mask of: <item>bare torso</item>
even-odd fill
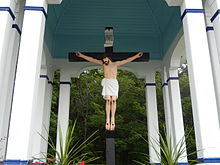
[[[103,63],[104,77],[107,78],[112,79],[116,79],[117,77],[117,66],[114,62],[110,62],[108,65],[104,65]]]
[[[117,77],[117,67],[123,65],[136,59],[142,56],[143,54],[144,53],[140,52],[134,56],[127,58],[127,59],[115,62],[112,62],[110,58],[103,56],[103,59],[101,60],[96,59],[82,54],[83,53],[77,52],[76,51],[76,56],[79,57],[80,57],[86,60],[103,66],[104,73],[104,77],[109,79],[116,79]],[[106,94],[108,93],[104,91],[104,95],[106,100],[106,130],[115,130],[115,119],[116,105],[116,101],[117,97],[116,95]],[[104,90],[104,85],[103,87]],[[117,90],[115,90],[116,91],[117,93]],[[112,80],[114,81],[116,80]],[[101,84],[103,85],[105,84]],[[116,85],[115,88],[116,89]],[[115,82],[114,83],[115,85]]]

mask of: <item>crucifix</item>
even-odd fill
[[[80,53],[82,52],[69,53],[69,61],[72,62],[78,62],[87,61],[95,63],[102,66],[104,71],[104,77],[101,84],[103,86],[102,93],[103,97],[106,101],[106,122],[105,126],[106,130],[106,153],[107,165],[115,165],[115,159],[114,140],[115,122],[116,102],[118,95],[119,87],[117,79],[117,73],[118,67],[132,61],[144,62],[149,61],[149,53],[145,53],[139,52],[140,53],[128,52],[114,52],[113,54],[113,39],[114,41],[113,32],[113,28],[111,27],[106,27],[105,30],[105,44],[104,42],[105,53],[86,52]]]
[[[113,32],[113,28],[111,27],[106,27],[105,30],[105,41],[104,45],[105,49],[105,53],[89,53],[83,52],[69,53],[69,61],[73,62],[80,61],[89,61],[97,64],[102,66],[104,71],[104,79],[103,79],[101,84],[103,87],[102,93],[103,97],[106,101],[106,125],[105,123],[106,130],[115,130],[115,117],[116,105],[116,101],[118,97],[118,93],[119,87],[117,79],[117,73],[118,67],[132,61],[148,61],[149,59],[149,53],[145,53],[139,52],[140,53],[126,52],[117,52],[113,53],[113,39],[114,41]]]

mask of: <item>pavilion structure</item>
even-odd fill
[[[87,52],[104,52],[104,28],[109,26],[114,28],[114,51],[119,52],[148,52],[150,57],[148,62],[134,62],[127,64],[119,69],[131,71],[137,76],[146,80],[146,109],[148,121],[148,130],[149,138],[159,139],[158,134],[158,122],[156,92],[155,73],[159,71],[163,79],[163,91],[166,125],[167,133],[171,135],[175,146],[184,135],[184,128],[178,74],[178,67],[187,60],[190,84],[193,114],[198,161],[205,164],[220,164],[220,131],[219,127],[220,121],[220,40],[220,0],[120,0],[116,1],[88,0],[0,0],[0,159],[6,164],[25,164],[34,157],[40,157],[39,153],[47,152],[47,143],[39,136],[37,132],[41,133],[44,137],[48,136],[43,127],[49,128],[50,111],[54,70],[59,69],[61,73],[60,82],[58,123],[65,134],[67,127],[69,116],[70,93],[71,77],[77,77],[85,70],[99,68],[94,64],[87,62],[68,62],[68,53],[76,51]],[[149,151],[151,158],[151,163],[159,163],[154,149],[149,145]],[[189,164],[186,157],[179,160],[179,164]]]

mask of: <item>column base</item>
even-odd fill
[[[25,165],[29,164],[29,161],[25,160],[4,160],[3,164],[6,165]]]
[[[184,163],[182,162],[183,163],[178,163],[178,165],[189,165],[189,163],[185,162]],[[163,165],[160,163],[151,163],[154,165]]]
[[[197,165],[219,165],[219,163],[197,163]]]
[[[32,163],[32,161],[31,160],[27,161],[29,160],[5,160],[2,162],[0,162],[0,165],[35,165],[33,164],[38,165],[44,165],[44,163]]]
[[[198,158],[197,160],[198,164],[204,164],[211,163],[209,164],[213,163],[211,164],[215,163],[218,163],[219,165],[220,161],[220,157],[218,158]]]

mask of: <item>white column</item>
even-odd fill
[[[23,15],[23,4],[21,3],[17,3],[15,10],[15,14],[16,18],[14,22],[13,23],[10,39],[7,50],[7,57],[5,62],[4,75],[4,79],[2,80],[2,84],[0,100],[0,138],[4,138],[5,140],[0,141],[0,159],[5,159],[6,150],[6,146],[8,134],[9,121],[11,109],[13,90],[16,65],[18,55],[18,51],[20,39],[21,25],[19,22]]]
[[[12,25],[15,18],[14,10],[15,6],[15,1],[6,0],[4,1],[0,1],[0,35],[1,33],[0,40],[0,95],[0,141],[0,160],[5,159],[5,153],[7,137],[7,124],[5,118],[9,119],[7,114],[5,114],[9,111],[6,111],[5,106],[7,97],[5,92],[7,92],[3,86],[3,84],[6,84],[7,79],[8,81],[8,76],[5,76],[4,71],[5,73],[5,67],[9,67],[6,65],[7,61],[9,44],[11,47],[10,40],[13,38],[9,35],[14,33],[14,29],[12,29]]]
[[[43,127],[45,128],[42,128],[42,136],[46,138],[44,139],[48,140],[48,135],[50,123],[51,106],[52,94],[53,84],[53,80],[52,82],[54,74],[54,73],[53,69],[49,69],[48,76],[49,80],[47,85],[46,88],[46,96],[45,96],[46,98],[44,102],[44,106],[43,123]],[[46,153],[48,148],[48,144],[45,140],[41,139],[41,151],[44,153]]]
[[[65,70],[61,70],[60,77],[60,86],[59,99],[58,116],[57,134],[57,138],[56,145],[58,151],[60,150],[59,139],[59,128],[61,128],[62,133],[63,145],[64,147],[65,142],[66,134],[69,121],[69,116],[70,98],[70,88],[71,82],[70,75],[65,72]]]
[[[47,144],[45,140],[41,137],[43,136],[47,140],[48,136],[47,132],[49,132],[48,113],[50,113],[49,105],[48,101],[52,99],[48,98],[51,97],[51,90],[49,90],[51,85],[50,80],[48,74],[49,74],[48,70],[45,65],[41,67],[41,72],[39,78],[39,84],[37,98],[37,103],[35,108],[32,113],[32,120],[31,133],[30,140],[29,153],[29,157],[38,158],[42,158],[46,156],[44,151],[43,148],[45,149],[45,145],[44,147],[43,144]]]
[[[218,0],[207,0],[207,6],[211,7],[209,8],[210,16],[211,17],[210,20],[213,24],[214,28],[214,31],[216,43],[217,51],[218,51],[218,55],[220,55],[220,14],[219,16],[220,12],[220,1]],[[220,59],[219,57],[219,61],[220,63]]]
[[[148,72],[146,76],[146,82],[145,86],[146,90],[146,103],[147,113],[148,131],[148,139],[150,143],[149,142],[149,147],[150,163],[159,163],[160,161],[156,152],[160,153],[160,147],[154,142],[159,142],[159,133],[158,116],[157,107],[156,92],[155,73],[154,71],[150,71],[152,72]],[[153,148],[152,144],[155,144]]]
[[[220,60],[218,55],[218,51],[217,50],[215,37],[213,25],[210,20],[210,13],[208,9],[206,9],[206,29],[208,40],[210,56],[212,69],[213,76],[214,82],[215,92],[217,104],[218,109],[219,123],[220,125],[220,73]]]
[[[220,134],[218,116],[216,100],[211,66],[208,44],[207,39],[205,23],[204,16],[201,9],[203,9],[201,0],[185,0],[181,7],[182,13],[185,11],[186,14],[183,18],[183,23],[184,35],[186,50],[186,55],[188,64],[188,68],[191,93],[193,113],[196,142],[198,153],[198,157],[202,162],[209,163],[214,158],[220,158]],[[185,9],[197,9],[198,12],[194,13],[187,13]]]
[[[170,105],[172,121],[172,127],[173,145],[176,146],[177,146],[179,142],[185,141],[184,125],[183,118],[182,109],[180,92],[179,81],[178,73],[178,69],[177,68],[175,69],[169,69],[169,76],[167,80],[170,98]],[[186,163],[187,161],[186,144],[184,144],[185,151],[183,154],[184,157],[177,162],[183,163]]]
[[[171,114],[169,92],[167,80],[168,79],[167,75],[167,71],[166,67],[164,67],[162,77],[163,84],[162,85],[163,96],[164,108],[165,117],[166,129],[166,134],[173,139],[173,125],[172,116]]]
[[[10,35],[12,31],[12,25],[13,21],[15,18],[14,10],[16,3],[16,1],[8,0],[1,0],[0,3],[0,35],[1,33],[0,42],[0,93],[2,93],[1,91],[3,88],[2,84],[3,84],[4,77],[4,73],[6,64],[7,55],[8,47],[10,39]]]
[[[44,34],[45,24],[45,17],[44,12],[40,11],[33,11],[30,7],[29,10],[25,10],[23,25],[18,62],[14,93],[10,125],[8,145],[7,152],[7,159],[13,159],[27,160],[31,159],[28,154],[28,150],[30,143],[29,139],[31,131],[30,132],[31,126],[32,112],[36,105],[36,98],[40,73],[40,67],[42,52]],[[26,0],[26,6],[40,6],[47,11],[47,5],[45,0]]]

